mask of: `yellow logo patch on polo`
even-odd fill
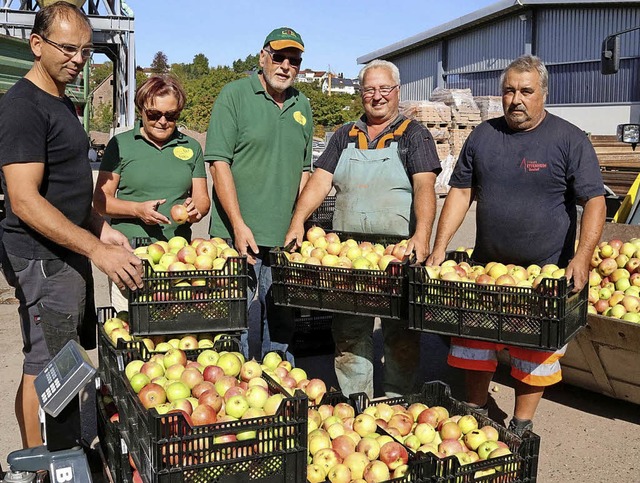
[[[173,154],[178,158],[185,161],[190,159],[193,157],[194,153],[192,149],[180,146],[178,146],[173,149]]]
[[[297,111],[293,113],[293,117],[295,121],[296,121],[303,126],[306,125],[307,121],[306,117],[299,111]]]

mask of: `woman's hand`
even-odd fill
[[[170,224],[170,220],[164,215],[157,211],[158,207],[166,202],[166,199],[161,199],[157,200],[151,200],[138,203],[136,211],[136,216],[143,221],[146,225]]]
[[[188,219],[189,223],[196,223],[202,219],[202,215],[197,208],[194,201],[190,196],[184,201],[183,205],[187,208],[187,212],[189,217]]]

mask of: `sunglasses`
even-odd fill
[[[163,112],[158,110],[152,109],[146,109],[145,107],[144,111],[149,121],[159,121],[163,116],[167,122],[174,122],[179,119],[180,115],[180,111],[173,111]]]
[[[271,56],[273,63],[278,64],[282,64],[286,60],[288,60],[290,65],[294,67],[299,67],[302,62],[302,57],[290,57],[278,52],[273,52],[267,49],[264,50]]]

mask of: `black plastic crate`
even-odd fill
[[[122,442],[121,433],[124,428],[124,423],[117,421],[112,421],[103,401],[101,392],[99,390],[96,395],[97,409],[97,432],[99,443],[112,479],[115,482],[129,483],[133,481],[133,471],[129,464],[127,446]]]
[[[490,425],[498,431],[499,439],[508,445],[513,454],[465,465],[461,465],[455,455],[440,459],[431,453],[420,453],[422,469],[420,475],[421,481],[437,483],[470,483],[478,481],[489,482],[532,483],[536,481],[540,448],[540,437],[529,430],[521,437],[479,413],[473,412],[473,416],[477,419],[479,427]],[[354,402],[359,413],[369,406],[384,403],[392,405],[399,404],[406,407],[417,402],[423,403],[430,407],[441,406],[447,409],[451,415],[463,415],[471,413],[467,406],[452,398],[449,386],[441,381],[434,381],[424,384],[421,393],[394,398],[370,400],[364,392],[349,396]],[[474,478],[475,472],[491,469],[502,465],[502,470],[478,479]]]
[[[167,334],[197,332],[221,332],[247,329],[247,257],[229,257],[221,270],[200,270],[173,272],[155,271],[146,259],[144,260],[143,287],[135,291],[129,291],[130,330],[132,334],[146,335],[153,334]],[[150,239],[136,238],[133,245],[139,246],[151,243]],[[185,281],[190,283],[181,285]]]
[[[110,318],[115,317],[117,311],[112,307],[101,307],[97,308],[98,328],[98,373],[101,383],[108,387],[111,393],[119,397],[124,391],[120,374],[131,359],[131,355],[125,353],[132,353],[134,358],[148,358],[153,354],[148,351],[142,340],[136,339],[130,341],[118,340],[115,346],[104,330],[104,322]],[[213,349],[219,352],[224,351],[239,351],[240,345],[240,333],[231,333],[214,341]],[[202,349],[184,350],[187,356],[195,359]]]
[[[289,346],[289,350],[297,357],[332,354],[335,349],[331,328],[333,316],[325,312],[311,311],[304,309],[295,309],[295,331]]]
[[[155,409],[146,410],[131,387],[125,375],[122,371],[119,375],[124,391],[123,397],[116,399],[125,423],[123,435],[134,460],[144,480],[148,483],[197,483],[204,482],[239,483],[253,481],[260,483],[291,483],[304,481],[306,469],[307,425],[308,398],[300,390],[292,397],[267,375],[263,375],[272,393],[281,393],[285,395],[276,415],[191,427],[182,414],[176,413],[159,415]],[[213,443],[215,437],[245,431],[256,431],[256,437],[248,440]],[[133,351],[124,353],[124,364],[134,359],[148,360],[152,354],[143,355]],[[193,360],[204,348],[187,354],[188,359]]]
[[[564,277],[558,279],[544,278],[537,288],[477,284],[473,282],[462,282],[431,279],[422,266],[412,265],[408,268],[409,284],[409,328],[421,331],[548,350],[555,350],[565,345],[586,323],[588,286],[578,293],[572,293],[573,287]],[[462,252],[454,252],[463,256]]]
[[[332,230],[332,222],[335,209],[336,199],[336,195],[330,195],[325,198],[321,204],[310,216],[304,225],[308,228],[312,226],[318,226],[326,230]]]
[[[325,311],[386,318],[399,320],[405,318],[407,313],[406,286],[406,263],[389,265],[386,271],[374,270],[361,270],[311,265],[289,261],[283,248],[275,248],[270,253],[273,282],[272,289],[274,302],[279,305]],[[340,232],[336,232],[342,240],[353,239],[358,242],[365,241],[386,245],[398,243],[403,238],[398,236]]]

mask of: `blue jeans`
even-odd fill
[[[293,365],[294,361],[293,355],[288,350],[289,343],[295,329],[295,325],[292,308],[276,306],[273,301],[271,288],[272,282],[272,273],[269,258],[270,247],[259,247],[259,252],[255,257],[257,263],[248,266],[248,308],[250,307],[257,292],[257,300],[260,306],[260,316],[261,352],[262,357],[270,351],[282,351]],[[248,330],[241,335],[241,351],[247,358],[249,355]]]

